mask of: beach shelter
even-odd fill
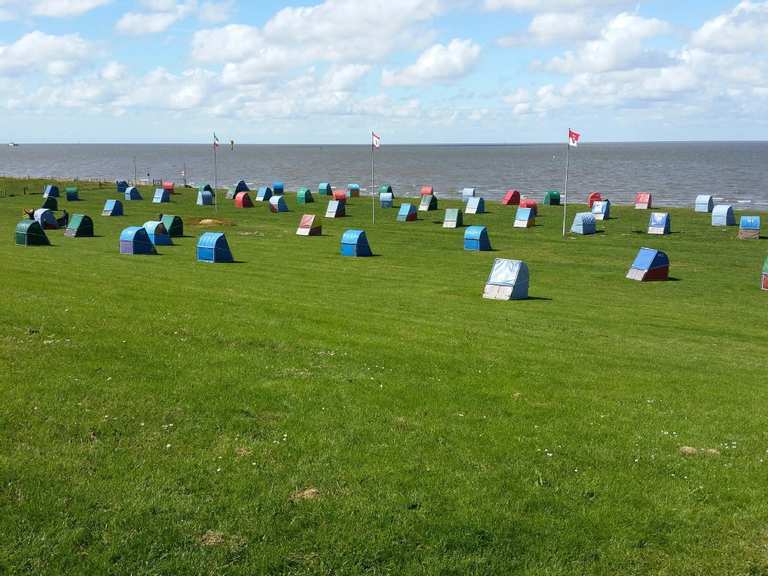
[[[650,281],[662,281],[668,279],[670,263],[668,257],[664,252],[649,248],[642,247],[638,253],[631,267],[626,276],[629,279],[643,282]]]
[[[347,190],[334,190],[332,196],[333,200],[348,200],[349,196]]]
[[[404,203],[400,205],[399,211],[396,218],[398,222],[402,222],[417,221],[417,210],[415,206],[409,203]]]
[[[759,239],[760,237],[761,220],[760,216],[748,216],[741,216],[740,220],[738,238],[741,239]]]
[[[535,217],[532,208],[528,208],[518,207],[516,214],[514,223],[513,227],[522,228],[527,228],[535,226]]]
[[[325,182],[319,184],[318,193],[320,195],[328,196],[332,196],[333,192],[333,191],[332,187],[330,183]]]
[[[471,251],[490,251],[491,247],[486,226],[469,226],[466,230],[464,236],[464,249]]]
[[[596,233],[596,222],[592,213],[586,212],[581,213],[577,213],[574,218],[571,229],[571,233],[582,235],[590,235]]]
[[[35,220],[27,219],[18,223],[15,230],[15,241],[16,245],[28,246],[37,245],[50,245],[50,242],[39,222]]]
[[[732,226],[736,224],[733,210],[731,205],[720,204],[713,207],[711,222],[711,226]]]
[[[272,196],[269,200],[270,211],[274,213],[287,212],[289,211],[285,198],[282,195]]]
[[[123,206],[121,200],[107,199],[102,211],[102,216],[123,216]]]
[[[594,203],[603,199],[601,193],[597,192],[592,192],[588,195],[587,199],[587,203],[590,209],[592,208]]]
[[[66,229],[64,235],[68,237],[94,237],[94,228],[92,219],[88,216],[83,214],[73,214],[69,221]]]
[[[420,192],[420,196],[434,196],[434,188],[431,186],[425,185],[421,187]]]
[[[184,236],[183,218],[175,215],[165,214],[160,219],[166,229],[168,234],[171,238]]]
[[[235,186],[235,187],[234,191],[235,195],[240,192],[246,192],[250,191],[250,189],[246,182],[244,180],[240,180]]]
[[[49,209],[41,208],[35,210],[33,214],[33,219],[45,230],[54,229],[58,229],[59,227],[55,214]]]
[[[297,191],[297,204],[304,204],[313,203],[314,201],[313,197],[310,190],[307,187],[301,188]]]
[[[379,195],[380,207],[383,208],[393,208],[394,198],[393,193],[383,193]]]
[[[196,204],[199,206],[203,206],[214,205],[214,196],[212,191],[206,190],[199,190],[198,192]]]
[[[168,181],[163,181],[162,185],[162,189],[166,191],[169,195],[174,193],[175,191],[175,186],[174,182]]]
[[[204,232],[198,239],[196,250],[197,262],[221,263],[230,263],[234,261],[233,257],[224,233],[214,232]]]
[[[143,226],[146,231],[149,238],[153,245],[157,246],[162,245],[172,245],[171,239],[165,226],[162,221],[147,221]]]
[[[484,204],[484,199],[481,197],[471,197],[467,199],[465,210],[465,214],[480,214],[485,213]]]
[[[766,258],[762,271],[761,280],[761,286],[762,290],[768,291],[768,258]]]
[[[420,203],[418,209],[420,211],[433,211],[438,209],[438,202],[436,196],[432,195],[425,195],[421,197]]]
[[[500,300],[519,300],[528,298],[529,280],[529,271],[526,263],[518,260],[500,259],[495,259],[492,269],[485,286],[482,298]]]
[[[328,204],[326,211],[325,218],[337,218],[345,216],[345,210],[346,200],[331,200]]]
[[[142,200],[142,196],[137,188],[132,186],[127,186],[123,192],[125,201],[135,201]]]
[[[647,233],[655,235],[667,235],[671,233],[671,219],[669,213],[656,212],[652,212],[650,218]]]
[[[236,208],[249,208],[253,207],[253,203],[248,192],[243,191],[236,194],[235,199],[234,198]]]
[[[475,197],[476,191],[476,189],[472,187],[468,187],[463,189],[461,193],[462,201],[467,202],[469,198]]]
[[[538,204],[535,200],[528,198],[524,198],[519,201],[519,207],[524,208],[532,208],[534,215],[534,217],[538,216]]]
[[[636,194],[635,201],[635,209],[652,209],[652,194],[645,192],[641,192]]]
[[[360,185],[355,183],[351,183],[347,185],[347,198],[355,198],[360,196]]]
[[[43,198],[56,198],[60,197],[59,188],[55,185],[48,185],[44,186]]]
[[[170,194],[168,190],[164,188],[156,188],[154,194],[153,199],[153,203],[157,204],[160,203],[170,203]]]
[[[610,200],[601,200],[593,203],[591,210],[591,212],[595,218],[595,220],[608,220],[610,217],[610,212],[611,204]]]
[[[203,191],[214,192],[213,187],[209,184],[206,183],[198,188],[198,191]]]
[[[65,189],[66,201],[79,201],[79,189],[76,187],[67,187]]]
[[[133,226],[125,229],[121,232],[120,239],[120,254],[143,255],[152,255],[157,254],[155,247],[150,238],[146,230],[142,227]]]
[[[548,190],[545,194],[543,203],[546,205],[560,205],[561,197],[559,191],[555,190]]]
[[[55,211],[58,210],[58,201],[56,197],[50,196],[48,197],[44,197],[43,202],[40,208],[44,208]]]
[[[284,183],[281,181],[275,181],[277,182],[273,182],[272,189],[273,196],[274,195],[283,195],[284,193]]]
[[[445,212],[443,224],[442,228],[458,228],[463,226],[463,212],[459,209],[454,208],[450,208],[445,210]]]
[[[714,198],[710,195],[697,195],[695,202],[695,206],[694,208],[695,212],[707,213],[711,213],[714,207]]]
[[[273,194],[272,189],[267,186],[263,186],[258,189],[256,196],[256,202],[268,202]]]
[[[322,235],[322,226],[318,216],[311,214],[304,214],[301,218],[299,225],[296,232],[296,235],[305,236],[318,236]]]
[[[235,188],[233,187],[227,187],[225,195],[225,199],[230,200],[234,199],[237,193],[235,192]]]
[[[344,232],[341,241],[341,256],[362,257],[368,257],[372,256],[372,253],[368,243],[364,230],[349,229]]]
[[[519,191],[511,189],[506,192],[502,200],[502,205],[519,205],[520,201],[520,195]]]
[[[124,181],[116,181],[116,190],[118,194],[124,194],[126,190],[129,186],[128,182],[123,180]]]
[[[392,186],[388,184],[384,184],[380,186],[379,185],[378,191],[379,195],[388,194],[392,194],[393,199],[394,198],[394,194]]]

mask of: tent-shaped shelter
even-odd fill
[[[766,259],[763,266],[761,278],[761,286],[762,290],[768,291],[768,257]]]
[[[393,193],[383,193],[379,195],[380,208],[393,208],[394,202],[394,197]]]
[[[318,194],[322,196],[332,196],[333,192],[333,189],[330,183],[324,182],[319,184],[318,190]]]
[[[165,226],[162,221],[147,221],[143,226],[147,233],[152,244],[156,246],[163,246],[172,245],[171,239]]]
[[[470,251],[490,251],[491,247],[486,226],[469,226],[466,230],[464,236],[464,249]]]
[[[209,184],[207,183],[203,185],[198,187],[198,191],[203,191],[214,192],[213,187]]]
[[[545,194],[543,204],[546,205],[560,205],[561,200],[561,196],[559,191],[555,190],[548,190]]]
[[[250,189],[246,182],[244,180],[240,180],[235,186],[234,191],[235,195],[240,192],[246,192],[250,191]]]
[[[656,212],[652,212],[650,218],[647,233],[655,235],[667,235],[671,233],[671,219],[669,213]]]
[[[145,255],[152,255],[157,254],[154,244],[152,243],[146,230],[142,227],[133,226],[125,229],[121,232],[120,239],[120,254]]]
[[[212,191],[206,190],[199,190],[197,195],[197,199],[196,204],[199,206],[205,206],[214,205],[214,196]]]
[[[507,190],[502,200],[502,205],[519,205],[520,201],[520,192],[511,188],[510,190]]]
[[[345,201],[349,199],[348,191],[346,190],[334,190],[332,196],[333,200],[345,200]]]
[[[626,276],[629,279],[643,282],[648,281],[662,281],[668,279],[670,262],[668,257],[664,252],[649,248],[642,247],[638,253],[631,267]]]
[[[76,187],[66,187],[65,190],[66,201],[79,201],[79,189]]]
[[[184,227],[182,218],[178,216],[169,214],[165,214],[160,218],[171,238],[180,237],[184,237]]]
[[[304,214],[301,218],[299,225],[296,232],[296,235],[305,236],[318,236],[322,235],[322,225],[319,217],[313,214]]]
[[[137,201],[142,200],[142,196],[137,188],[132,186],[127,186],[123,193],[125,201]]]
[[[41,208],[44,208],[55,211],[58,210],[58,198],[51,196],[44,198],[42,203]]]
[[[388,194],[392,194],[394,199],[394,194],[392,186],[388,184],[384,184],[380,186],[379,185],[378,191],[379,195]]]
[[[434,187],[427,185],[425,185],[421,187],[420,192],[420,196],[430,196],[430,195],[434,196]]]
[[[594,203],[603,199],[601,193],[597,192],[592,192],[588,195],[587,199],[587,203],[590,209],[592,208]]]
[[[711,213],[714,207],[714,198],[710,195],[697,195],[695,202],[695,206],[694,208],[695,212],[706,213]]]
[[[174,182],[170,181],[163,181],[162,185],[162,189],[166,191],[169,195],[174,193],[175,191],[175,186]]]
[[[129,187],[129,183],[126,181],[123,180],[119,181],[115,181],[117,194],[121,195],[125,193],[126,189]]]
[[[750,215],[743,215],[740,219],[738,238],[741,239],[760,239],[761,220],[760,216]]]
[[[535,226],[535,217],[532,208],[528,208],[518,207],[516,214],[514,223],[513,227],[520,228],[527,228]]]
[[[269,203],[270,211],[274,213],[289,212],[287,203],[283,195],[276,195],[278,196],[273,196],[269,199]]]
[[[455,228],[459,228],[463,226],[463,214],[461,210],[462,209],[450,208],[445,210],[445,213],[442,227],[451,229]]]
[[[347,185],[347,198],[355,198],[360,196],[360,185],[356,183],[351,183]]]
[[[224,233],[214,232],[204,232],[198,239],[196,250],[197,262],[220,263],[230,263],[234,261],[232,254]]]
[[[641,192],[636,194],[635,199],[635,209],[652,209],[652,195],[647,192]]]
[[[69,221],[66,229],[63,235],[70,237],[94,237],[94,227],[92,219],[88,216],[83,214],[73,214]]]
[[[102,216],[123,216],[123,206],[121,200],[107,199],[102,211]]]
[[[60,193],[59,188],[55,185],[49,184],[44,187],[43,198],[56,198],[60,197]]]
[[[49,209],[41,208],[35,210],[33,214],[34,221],[37,221],[44,230],[54,230],[60,228],[54,213]]]
[[[372,254],[365,232],[363,230],[351,229],[345,231],[342,236],[341,243],[341,255],[355,257],[370,257]]]
[[[476,193],[476,188],[472,187],[467,187],[463,189],[461,193],[462,201],[467,202],[469,198],[475,197]]]
[[[518,260],[500,259],[496,259],[494,263],[484,289],[483,297],[487,299],[504,300],[519,300],[528,298],[529,280],[529,271],[527,265],[523,262]]]
[[[345,209],[346,201],[342,200],[331,200],[328,204],[325,215],[326,218],[335,218],[344,217],[346,214]]]
[[[588,212],[584,212],[582,213],[577,213],[574,218],[571,229],[571,233],[581,235],[590,235],[596,233],[596,222],[594,216]]]
[[[610,214],[611,204],[610,200],[604,199],[606,200],[602,200],[594,202],[591,209],[591,212],[595,218],[595,220],[606,220],[610,219]]]
[[[164,188],[156,188],[154,194],[152,202],[156,204],[163,203],[170,203],[170,194],[168,190]]]
[[[429,211],[433,211],[438,209],[438,202],[436,196],[432,195],[422,195],[418,209],[418,210],[427,212]]]
[[[713,207],[711,222],[711,226],[732,226],[736,224],[732,205],[720,204]]]
[[[467,199],[465,210],[465,214],[480,214],[485,213],[484,203],[484,199],[481,197],[471,197]]]
[[[28,246],[37,245],[50,245],[50,242],[39,222],[35,220],[27,219],[18,223],[15,230],[15,241],[16,245]]]
[[[263,186],[258,189],[256,196],[256,202],[268,202],[273,194],[272,189],[267,186]]]
[[[243,191],[236,194],[234,201],[236,208],[253,208],[253,203],[250,196],[248,192]]]
[[[417,210],[415,206],[409,203],[404,203],[400,205],[399,211],[396,218],[398,222],[408,222],[417,220]]]
[[[297,204],[304,204],[313,203],[314,201],[312,194],[309,188],[304,187],[299,189],[297,192]]]
[[[285,187],[283,182],[281,181],[274,181],[272,187],[272,191],[273,195],[283,195],[285,191]]]

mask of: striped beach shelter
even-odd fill
[[[272,189],[268,186],[263,186],[258,189],[256,196],[256,202],[268,202],[273,194]]]
[[[694,208],[695,212],[704,213],[711,213],[714,207],[714,198],[710,195],[697,195],[695,202],[695,206]]]
[[[502,259],[498,258],[494,262],[491,272],[484,288],[483,297],[487,299],[501,300],[505,301],[527,299],[529,287],[529,270],[527,264],[519,260]]]
[[[465,214],[481,214],[485,213],[485,205],[483,197],[478,197],[474,196],[467,199],[465,210]]]
[[[721,204],[714,206],[711,218],[711,225],[717,227],[732,226],[736,225],[733,209],[731,205]]]
[[[418,211],[428,212],[429,211],[434,211],[438,209],[438,202],[436,196],[432,195],[422,195],[421,198],[418,209]]]
[[[120,253],[132,255],[152,255],[157,254],[155,246],[151,241],[147,232],[143,227],[133,226],[123,230],[120,236]]]
[[[313,214],[304,214],[301,218],[299,225],[296,232],[296,235],[305,236],[318,236],[322,235],[322,225],[319,217]]]
[[[574,218],[571,229],[571,233],[579,235],[591,235],[596,233],[596,222],[592,213],[588,212],[584,212],[582,213],[577,213]]]
[[[269,200],[269,205],[271,213],[276,213],[287,212],[289,211],[287,203],[283,195],[272,196]]]
[[[102,216],[123,216],[123,206],[121,200],[107,199],[102,211]]]
[[[224,233],[212,232],[205,232],[199,237],[196,248],[197,262],[218,263],[230,263],[234,261],[231,251]]]
[[[41,245],[50,245],[50,242],[42,227],[38,221],[30,219],[25,219],[17,224],[15,230],[15,241],[16,245],[26,246]]]
[[[518,207],[516,214],[514,223],[513,227],[518,228],[529,228],[535,226],[535,217],[532,208],[526,208]]]
[[[328,204],[325,215],[326,218],[337,218],[344,217],[346,214],[345,205],[346,207],[346,200],[331,200]]]
[[[669,213],[657,212],[652,212],[650,218],[647,233],[653,235],[667,235],[671,233],[671,219]]]
[[[740,219],[738,238],[741,239],[760,239],[761,220],[760,216],[752,215],[743,215]]]
[[[641,209],[646,210],[652,208],[652,195],[647,192],[641,192],[636,194],[635,201],[635,209]]]
[[[394,208],[394,194],[390,192],[386,192],[388,193],[383,193],[379,194],[379,202],[381,208]]]
[[[73,214],[69,220],[67,227],[64,233],[65,236],[70,237],[94,237],[94,230],[93,221],[89,216],[82,214]]]
[[[170,203],[170,193],[168,189],[164,188],[156,188],[154,194],[152,202],[156,204],[165,203]]]
[[[604,199],[606,200],[602,200],[594,202],[592,206],[591,211],[596,220],[602,221],[610,219],[610,212],[611,204],[610,200]]]
[[[442,227],[451,229],[463,227],[463,214],[461,209],[453,208],[445,209],[445,213]]]
[[[409,203],[404,203],[400,205],[396,220],[399,222],[409,222],[417,220],[417,210],[415,206]]]

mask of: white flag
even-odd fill
[[[379,135],[378,135],[374,132],[372,132],[372,144],[374,148],[379,148],[381,145],[381,139]]]

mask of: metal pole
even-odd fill
[[[138,186],[137,172],[136,157],[137,156],[133,156],[134,179],[133,184],[134,186]]]
[[[570,141],[565,145],[567,146],[566,153],[566,163],[564,183],[564,191],[563,214],[563,219],[562,234],[564,238],[566,235],[567,208],[568,200],[568,194],[567,190],[568,184],[569,157],[570,145]]]
[[[372,209],[372,224],[375,224],[375,208],[376,202],[375,198],[376,194],[375,181],[375,163],[374,159],[375,155],[375,147],[373,141],[373,130],[371,134],[372,141],[371,144],[371,187]]]

